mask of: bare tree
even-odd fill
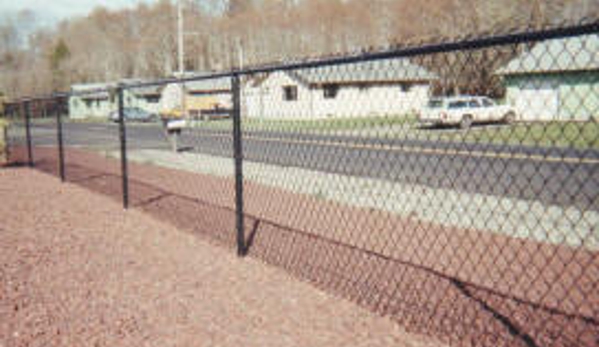
[[[361,51],[420,41],[440,41],[466,35],[498,34],[517,28],[539,28],[557,23],[576,23],[585,18],[598,18],[599,2],[591,0],[369,0],[185,0],[185,20],[186,69],[197,70],[223,69],[239,64],[238,47],[243,46],[245,64],[257,64],[339,53]],[[87,16],[63,21],[54,29],[32,33],[33,13],[25,11],[0,23],[0,89],[12,95],[63,88],[74,82],[105,81],[128,77],[157,77],[170,75],[176,70],[175,0],[160,0],[150,4],[142,3],[135,8],[115,11],[99,7]],[[496,67],[488,61],[501,61],[513,53],[502,53],[497,57],[494,52],[480,52],[467,58],[480,68],[462,73],[482,80],[489,79],[490,71]],[[446,64],[461,64],[466,57],[455,54]],[[459,79],[455,78],[454,88],[464,88]]]

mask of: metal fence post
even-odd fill
[[[235,176],[235,194],[236,210],[237,252],[239,256],[244,256],[246,253],[244,230],[244,217],[243,194],[243,158],[242,139],[240,97],[240,83],[239,76],[236,72],[232,77],[233,108],[232,112],[233,122],[233,140],[234,154]]]
[[[25,101],[24,104],[24,110],[26,137],[27,146],[28,160],[28,164],[31,168],[32,167],[34,166],[34,162],[32,144],[30,120],[31,115],[30,112],[30,101]]]
[[[126,130],[124,108],[123,86],[119,85],[117,88],[118,102],[119,126],[121,161],[122,192],[123,205],[124,209],[128,209],[129,203],[128,178],[127,157]]]
[[[54,110],[56,114],[57,138],[58,147],[59,161],[59,171],[61,182],[65,182],[66,179],[64,163],[64,151],[63,136],[62,119],[61,114],[62,116],[62,110],[60,104],[54,105]]]

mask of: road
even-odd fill
[[[544,204],[578,207],[583,210],[599,210],[599,151],[515,146],[474,144],[470,145],[435,141],[409,140],[398,138],[355,137],[325,134],[253,131],[244,132],[244,158],[251,161],[286,166],[290,166],[338,174],[375,178],[410,184],[415,184],[482,194],[540,201]],[[119,148],[118,125],[101,123],[64,123],[64,137],[66,145],[110,150]],[[232,139],[229,131],[221,130],[193,129],[184,132],[180,141],[181,147],[185,150],[232,158]],[[169,150],[170,146],[160,125],[130,124],[127,128],[127,145],[130,150],[147,149],[158,149]],[[53,123],[35,124],[32,132],[35,145],[56,145],[56,133]]]

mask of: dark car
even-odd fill
[[[125,121],[144,122],[151,122],[156,121],[160,118],[157,115],[137,107],[131,108],[124,108]],[[109,120],[116,122],[120,121],[119,120],[119,116],[118,111],[112,111],[109,116]]]

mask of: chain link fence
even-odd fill
[[[125,207],[140,209],[191,233],[201,234],[248,255],[283,268],[299,278],[390,317],[412,331],[428,334],[452,344],[470,346],[596,346],[599,342],[599,198],[599,27],[590,25],[402,48],[397,50],[189,76],[159,81],[131,81],[42,98],[35,98],[11,105],[10,153],[12,161],[24,163],[121,200]]]

